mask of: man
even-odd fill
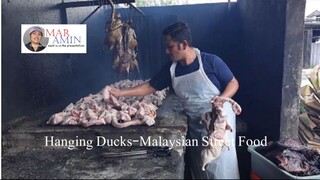
[[[30,31],[29,36],[30,34],[30,42],[24,45],[31,51],[32,51],[36,52],[41,51],[46,47],[44,46],[40,43],[42,39],[43,35],[43,31],[44,32],[42,28],[37,26],[35,26],[31,28]]]
[[[166,49],[166,53],[171,56],[172,61],[165,65],[156,76],[153,77],[150,81],[132,88],[120,90],[111,88],[110,93],[116,96],[144,96],[167,87],[171,85],[175,93],[182,100],[184,108],[188,118],[188,127],[187,138],[193,139],[197,139],[200,145],[199,147],[187,147],[186,158],[190,167],[192,178],[211,179],[218,178],[239,179],[239,175],[237,158],[235,144],[230,144],[230,150],[224,147],[221,156],[206,166],[206,171],[201,171],[201,151],[202,137],[206,135],[204,127],[200,124],[201,116],[206,112],[211,111],[212,107],[210,100],[215,96],[233,97],[239,87],[238,82],[228,67],[218,56],[202,52],[191,46],[191,33],[189,27],[184,22],[176,22],[163,30],[163,34],[165,39]],[[227,113],[228,121],[234,131],[227,137],[235,142],[235,116],[229,103],[225,103],[224,108]]]

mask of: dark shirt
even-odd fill
[[[38,52],[43,50],[44,48],[45,50],[45,46],[44,46],[40,44],[39,45],[39,46],[36,51],[34,49],[31,45],[31,42],[29,42],[29,43],[25,45],[30,51],[31,51]]]
[[[215,55],[203,52],[201,52],[201,56],[205,73],[214,85],[218,88],[220,92],[223,92],[227,84],[231,81],[234,76],[228,66],[224,63],[222,59]],[[172,64],[172,62],[168,62],[149,82],[151,86],[157,90],[161,90],[167,87],[172,87],[172,84],[170,72],[170,68]],[[176,77],[191,73],[199,69],[199,61],[197,57],[194,62],[189,65],[182,65],[178,62],[176,67],[175,72]]]

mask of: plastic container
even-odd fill
[[[250,146],[249,145],[248,150],[251,154],[251,163],[252,171],[254,171],[257,175],[263,179],[320,179],[320,175],[306,176],[296,176],[291,174],[286,171],[281,169],[278,167],[272,162],[266,158],[256,151],[254,150],[259,146]]]

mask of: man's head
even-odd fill
[[[163,32],[162,32],[164,36],[170,36],[172,40],[178,42],[183,43],[184,41],[188,41],[187,42],[190,47],[192,43],[192,39],[191,32],[187,24],[183,22],[177,22],[175,23],[170,25],[163,30]]]
[[[177,61],[182,59],[185,53],[184,53],[186,49],[191,47],[192,39],[191,33],[189,28],[187,24],[182,22],[177,22],[165,28],[162,33],[165,39],[166,47],[166,53],[170,55],[173,61]]]

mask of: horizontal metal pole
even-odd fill
[[[101,5],[105,5],[110,4],[109,1],[110,0],[94,0],[96,1],[92,0],[94,1],[87,1],[71,2],[61,3],[56,6],[66,8],[83,7],[88,6]],[[136,1],[134,0],[113,0],[114,4],[130,3],[134,3]]]
[[[107,157],[117,157],[128,156],[141,155],[149,153],[146,151],[148,150],[141,150],[139,151],[135,151],[119,152],[106,152],[101,154],[102,156]]]
[[[96,9],[87,16],[80,24],[82,24],[94,14],[102,5],[99,5]]]
[[[145,15],[142,11],[133,5],[134,4],[129,3],[130,7],[131,7],[136,10],[143,15]]]

